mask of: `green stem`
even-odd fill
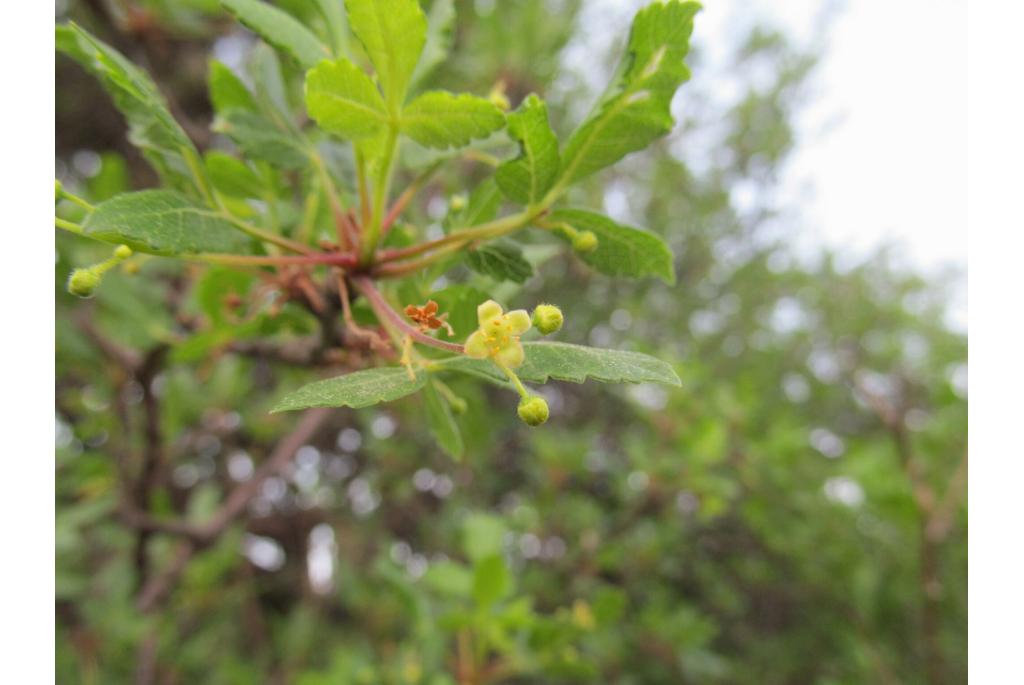
[[[89,212],[95,211],[95,207],[84,199],[69,192],[61,188],[61,196],[78,205]]]
[[[460,246],[473,241],[493,239],[520,229],[534,220],[539,212],[535,211],[524,211],[470,228],[452,233],[442,238],[405,248],[394,250],[380,254],[379,262],[388,262],[402,260],[428,252],[433,251],[445,246],[455,244]]]
[[[244,266],[285,266],[289,265],[304,266],[326,265],[346,267],[351,267],[356,263],[356,259],[353,255],[340,253],[326,254],[291,255],[269,256],[258,255],[254,256],[210,253],[202,253],[192,257],[200,261],[218,264]]]
[[[196,153],[192,149],[186,148],[182,148],[181,153],[186,162],[193,177],[194,182],[207,203],[211,208],[221,208],[214,195]]]
[[[369,263],[376,249],[380,237],[385,208],[398,145],[398,126],[394,123],[389,126],[383,159],[381,163],[376,183],[374,189],[374,201],[372,219],[362,243],[362,255],[364,263]]]
[[[57,228],[76,234],[82,235],[84,232],[82,226],[71,221],[63,219],[59,217],[55,217],[55,224]]]
[[[493,359],[494,363],[503,371],[510,380],[521,397],[525,399],[530,397],[530,394],[514,371],[506,366]]]
[[[301,254],[313,254],[314,250],[307,246],[283,237],[267,232],[252,225],[226,212],[222,212],[216,215],[230,222],[237,228],[243,232],[258,240],[264,241]]]

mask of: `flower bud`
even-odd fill
[[[126,259],[132,256],[133,252],[132,252],[131,248],[126,245],[120,245],[114,250],[114,255],[117,259],[122,260]]]
[[[71,275],[69,279],[67,288],[69,293],[84,298],[91,297],[101,280],[101,276],[92,269],[76,269]]]
[[[517,411],[520,418],[527,424],[531,426],[538,426],[546,422],[549,416],[549,410],[547,402],[541,396],[532,396],[521,399],[519,403]]]
[[[465,399],[455,396],[449,398],[449,404],[453,412],[458,415],[465,414],[468,409],[468,404]]]
[[[572,242],[573,249],[578,252],[590,252],[597,248],[598,244],[598,237],[591,231],[583,231],[578,233],[573,237]]]
[[[532,316],[533,325],[538,329],[541,334],[548,335],[558,331],[562,327],[564,320],[563,314],[559,307],[549,304],[540,304],[534,310]]]
[[[464,194],[457,194],[450,197],[449,206],[451,211],[456,212],[465,208],[468,200]]]

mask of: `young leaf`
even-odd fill
[[[262,115],[242,110],[231,110],[219,117],[214,124],[214,130],[225,134],[233,140],[247,157],[255,160],[266,161],[276,166],[288,169],[301,169],[308,165],[309,159],[309,149],[307,141],[290,132],[283,131]]]
[[[210,210],[196,205],[180,194],[164,190],[147,190],[117,196],[99,205],[83,224],[84,234],[109,242],[126,244],[136,251],[161,255],[183,255],[199,253],[227,253],[241,251],[247,244],[247,239],[226,220]]]
[[[238,20],[273,46],[291,55],[306,69],[313,67],[321,60],[331,57],[330,50],[319,41],[316,36],[291,15],[276,7],[260,0],[221,0],[222,5],[234,14]]]
[[[402,130],[414,140],[424,146],[437,148],[462,147],[468,145],[472,139],[484,138],[504,126],[505,118],[501,110],[488,100],[466,94],[457,95],[444,91],[430,91],[416,98],[402,111],[401,120]]]
[[[242,198],[259,198],[263,191],[263,184],[253,170],[240,160],[220,151],[208,151],[204,159],[208,175],[215,189],[226,195]]]
[[[473,596],[477,604],[482,608],[488,608],[511,592],[512,588],[512,578],[502,556],[496,554],[480,560],[475,564],[473,582]]]
[[[382,367],[364,370],[308,384],[285,397],[272,408],[272,413],[316,407],[343,407],[361,408],[384,402],[392,401],[416,392],[425,386],[426,374],[417,374],[415,378],[410,378],[405,367]]]
[[[660,237],[647,231],[622,225],[602,215],[580,209],[562,209],[552,212],[549,218],[552,222],[565,222],[579,231],[592,231],[598,238],[597,248],[591,251],[579,253],[581,259],[602,273],[612,276],[640,277],[655,276],[670,284],[675,283],[675,278],[672,252]]]
[[[465,555],[472,561],[476,562],[488,557],[500,554],[503,547],[504,538],[507,528],[505,522],[499,517],[489,513],[473,513],[468,515],[463,524],[462,531],[462,548]]]
[[[198,160],[198,154],[191,141],[169,112],[164,99],[155,85],[147,75],[118,52],[75,24],[56,27],[56,47],[98,78],[128,122],[130,141],[142,150],[143,154],[167,183],[179,189],[193,189],[189,159]]]
[[[371,79],[351,61],[343,58],[333,62],[323,62],[306,74],[305,96],[308,112],[322,129],[351,140],[372,136],[382,130],[388,121],[384,101]]]
[[[442,398],[434,386],[434,382],[430,382],[424,388],[425,416],[431,432],[440,446],[448,455],[457,460],[462,458],[464,449],[461,434],[452,414],[447,401]]]
[[[649,382],[675,386],[681,385],[681,381],[670,365],[651,356],[635,352],[603,349],[556,342],[528,342],[523,344],[525,353],[525,363],[516,371],[521,380],[534,383],[544,383],[551,379],[581,383],[589,378],[600,382],[619,383],[642,383]],[[434,363],[438,368],[457,371],[503,383],[506,378],[502,371],[489,360],[479,360],[462,356],[441,360]]]
[[[595,111],[571,136],[563,153],[560,183],[567,184],[578,181],[595,172],[614,163],[627,154],[645,148],[656,139],[669,132],[674,124],[670,110],[670,103],[677,88],[689,78],[689,71],[683,61],[688,51],[694,16],[701,6],[697,3],[670,0],[651,4],[641,10],[634,19],[625,55],[619,67],[617,81]]]
[[[397,113],[403,103],[412,75],[424,46],[427,29],[427,20],[417,0],[346,0],[350,28],[363,45],[376,70],[379,82],[390,112]]]
[[[214,60],[210,62],[208,81],[210,97],[215,112],[219,114],[236,109],[254,111],[258,108],[252,94],[237,75],[229,67],[218,61]]]
[[[422,580],[425,586],[442,595],[458,598],[469,598],[472,592],[473,584],[473,575],[468,568],[462,564],[448,560],[431,562]]]
[[[411,83],[415,85],[428,76],[446,57],[450,49],[453,36],[453,27],[456,14],[453,0],[433,0],[427,19],[427,31],[425,43],[421,56],[413,73]]]
[[[498,242],[484,245],[466,254],[467,264],[473,271],[492,278],[498,281],[512,281],[518,283],[523,283],[534,273],[531,265],[522,255],[521,249],[513,243],[505,242]]]
[[[519,141],[521,152],[518,158],[501,164],[496,171],[495,178],[498,186],[509,200],[522,204],[532,204],[542,200],[554,183],[558,174],[560,161],[557,139],[549,124],[546,106],[536,95],[531,94],[516,111],[507,115],[507,126],[510,136]]]

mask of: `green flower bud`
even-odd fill
[[[449,404],[453,412],[458,415],[464,414],[468,409],[468,404],[464,398],[454,396],[449,399]]]
[[[547,402],[541,396],[530,396],[522,399],[519,403],[517,411],[520,418],[527,424],[531,426],[538,426],[546,422],[549,416],[549,410]]]
[[[590,252],[597,248],[598,244],[598,237],[591,231],[583,231],[578,233],[573,237],[572,242],[573,249],[578,252]]]
[[[541,334],[548,335],[557,332],[562,327],[564,320],[563,314],[559,307],[549,304],[540,304],[534,310],[532,316],[533,325],[538,329]]]
[[[92,269],[77,269],[71,273],[68,283],[68,292],[79,297],[86,298],[92,296],[102,277]]]
[[[449,206],[451,211],[456,212],[461,210],[466,207],[467,199],[464,194],[456,194],[450,198]]]
[[[126,259],[132,256],[133,252],[132,252],[131,248],[126,245],[120,245],[114,250],[114,255],[117,259],[122,260]]]

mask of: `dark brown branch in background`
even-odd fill
[[[918,520],[919,585],[921,594],[921,613],[920,618],[923,646],[923,656],[928,683],[938,685],[944,681],[945,659],[940,636],[942,618],[941,599],[942,587],[940,567],[940,547],[952,526],[956,509],[966,488],[967,470],[967,454],[965,453],[956,470],[949,480],[941,501],[937,498],[935,490],[929,482],[913,447],[906,419],[910,408],[905,401],[893,401],[873,391],[855,377],[852,386],[866,401],[891,435],[899,460],[910,484]]]

